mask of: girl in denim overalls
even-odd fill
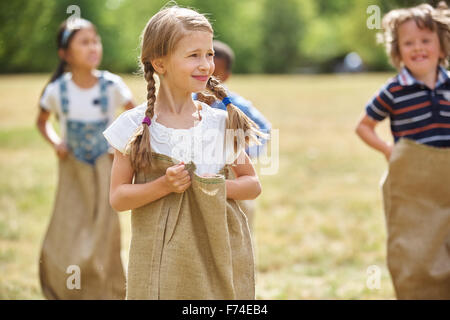
[[[57,70],[44,90],[40,100],[40,109],[37,122],[39,130],[44,137],[55,149],[59,162],[58,185],[52,218],[43,243],[39,264],[41,284],[44,296],[49,299],[123,299],[125,292],[125,279],[120,256],[120,229],[118,217],[109,204],[108,197],[110,172],[113,158],[108,154],[109,147],[101,132],[113,121],[118,107],[124,107],[129,109],[133,107],[131,93],[119,76],[96,69],[100,63],[102,54],[102,46],[94,25],[85,19],[67,20],[61,25],[57,40],[60,63]],[[60,134],[56,133],[48,119],[52,111],[59,120]]]

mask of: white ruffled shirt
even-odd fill
[[[152,151],[158,153],[163,154],[172,158],[177,162],[182,161],[185,163],[194,162],[196,166],[196,174],[200,175],[207,174],[216,174],[223,168],[225,164],[231,164],[236,160],[239,153],[234,153],[233,143],[226,143],[226,128],[227,112],[219,109],[212,108],[205,103],[199,102],[203,105],[200,111],[201,120],[195,126],[188,129],[179,129],[169,128],[157,122],[157,115],[155,114],[149,127]],[[126,154],[126,147],[130,139],[133,135],[137,127],[140,126],[145,116],[147,105],[144,103],[136,107],[121,114],[103,133],[110,145],[124,154]]]

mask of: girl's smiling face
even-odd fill
[[[83,28],[76,32],[70,41],[68,49],[64,52],[64,58],[71,66],[79,68],[88,69],[92,70],[97,68],[101,62],[102,54],[102,46],[100,38],[97,33],[93,28]]]
[[[208,80],[213,73],[215,68],[213,57],[214,57],[213,44],[213,36],[210,32],[202,31],[191,31],[182,37],[174,48],[173,52],[163,59],[163,69],[161,72],[171,88],[181,92],[189,93],[202,91],[206,88],[206,84]]]
[[[426,28],[420,29],[414,20],[408,20],[400,25],[398,28],[398,42],[401,60],[404,64],[413,74],[416,78],[420,78],[432,72],[436,72],[436,69],[439,63],[439,58],[443,58],[443,53],[440,46],[439,38],[436,31],[432,31]]]

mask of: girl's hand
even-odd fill
[[[69,152],[69,151],[65,142],[60,142],[54,146],[56,154],[57,154],[58,158],[62,160],[66,158]]]
[[[170,167],[166,169],[165,182],[167,187],[170,192],[182,193],[191,185],[191,181],[189,173],[185,168],[184,162]]]

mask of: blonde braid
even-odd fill
[[[145,115],[151,119],[153,118],[154,112],[154,105],[156,101],[156,83],[154,77],[154,70],[150,62],[146,62],[145,64],[144,62],[144,77],[147,82],[147,109]]]
[[[147,170],[151,166],[152,154],[151,155],[150,131],[147,123],[142,123],[137,129],[134,135],[128,143],[130,154],[130,158],[134,171]],[[150,119],[152,119],[154,114],[154,106],[156,99],[156,83],[154,77],[154,70],[150,62],[144,62],[144,77],[147,82],[147,109],[144,115]]]
[[[205,103],[211,106],[211,105],[215,103],[217,99],[215,96],[207,94],[203,92],[198,92],[197,95],[197,100]]]
[[[245,134],[245,143],[248,145],[252,144],[261,145],[261,142],[258,140],[257,135],[268,140],[268,135],[264,133],[259,130],[259,126],[252,120],[248,117],[238,108],[231,103],[228,103],[226,107],[228,115],[227,124],[226,128],[234,130],[242,130]],[[211,76],[207,83],[207,89],[211,91],[217,99],[222,101],[227,95],[227,93],[223,86],[221,85],[219,80],[212,76]],[[236,151],[238,144],[236,135],[234,141]]]

